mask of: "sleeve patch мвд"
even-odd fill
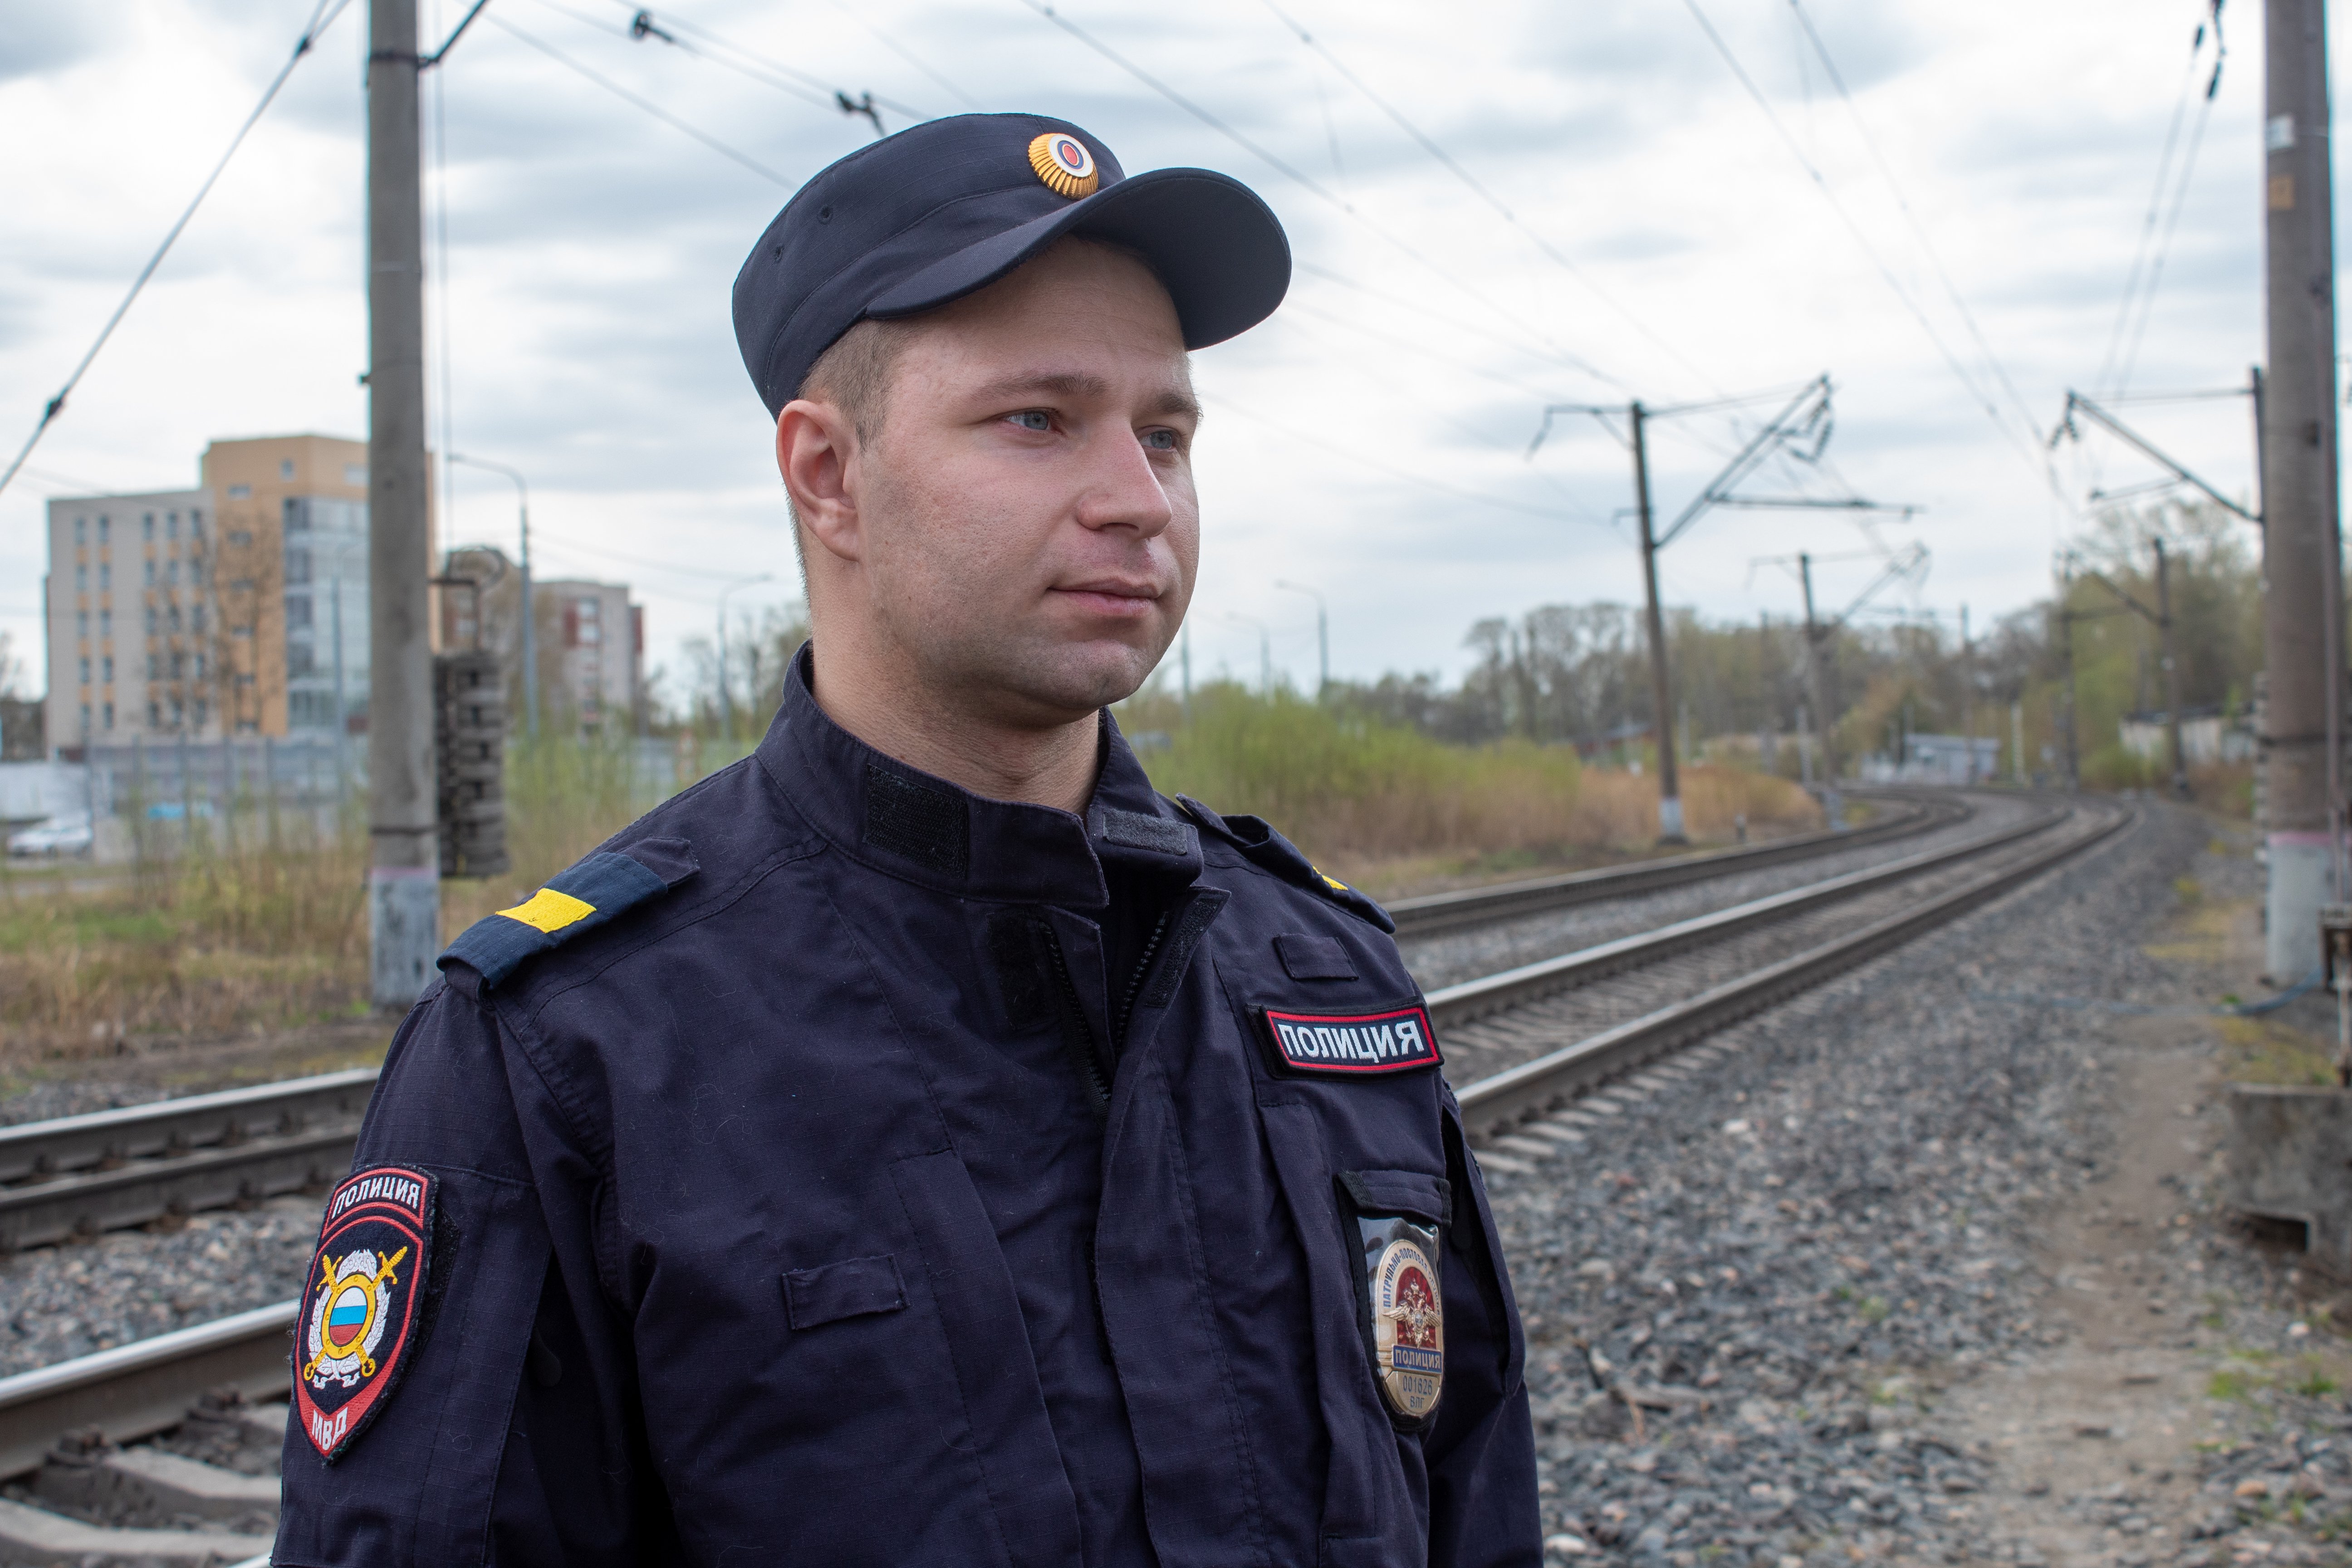
[[[432,1235],[436,1180],[425,1172],[385,1165],[360,1172],[338,1185],[330,1198],[295,1329],[293,1415],[321,1459],[332,1464],[388,1400],[416,1345]]]

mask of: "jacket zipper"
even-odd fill
[[[1092,1097],[1093,1108],[1098,1116],[1106,1114],[1111,1099],[1110,1088],[1093,1046],[1091,1032],[1058,936],[1048,925],[1044,931],[1061,991],[1064,1037],[1082,1080]]]
[[[1139,996],[1170,923],[1170,912],[1164,909],[1157,919],[1125,988],[1114,1024],[1115,1048],[1123,1053],[1135,1004]]]

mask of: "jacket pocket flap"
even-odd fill
[[[1360,1214],[1374,1215],[1405,1215],[1435,1224],[1451,1220],[1451,1185],[1445,1178],[1411,1171],[1372,1170],[1338,1173],[1338,1181]]]
[[[845,1318],[900,1310],[908,1304],[893,1254],[845,1260],[808,1269],[792,1270],[782,1276],[789,1320],[793,1330],[804,1330]]]

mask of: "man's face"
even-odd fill
[[[877,437],[854,461],[858,563],[847,611],[866,614],[934,693],[973,713],[1021,726],[1066,723],[1136,690],[1175,637],[1190,597],[1198,554],[1198,510],[1190,454],[1199,419],[1175,310],[1161,285],[1137,258],[1094,244],[1064,242],[1001,281],[923,320],[897,356]]]

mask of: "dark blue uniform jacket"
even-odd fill
[[[461,937],[393,1044],[354,1167],[403,1166],[435,1177],[436,1213],[419,1328],[370,1421],[332,1464],[289,1429],[279,1568],[502,1565],[1051,1565],[1535,1564],[1540,1558],[1522,1339],[1484,1191],[1439,1070],[1366,1060],[1345,1031],[1292,1031],[1287,1061],[1264,1015],[1375,1018],[1421,1004],[1376,905],[1320,879],[1270,829],[1159,798],[1106,715],[1101,780],[1087,816],[976,797],[863,746],[814,706],[800,667],[757,753],[669,801],[556,881],[596,912],[551,934],[499,915]],[[1443,1297],[1443,1395],[1433,1415],[1401,1415],[1377,1379],[1361,1236],[1385,1215],[1436,1227]],[[1112,889],[1149,914],[1130,963],[1106,956]]]

